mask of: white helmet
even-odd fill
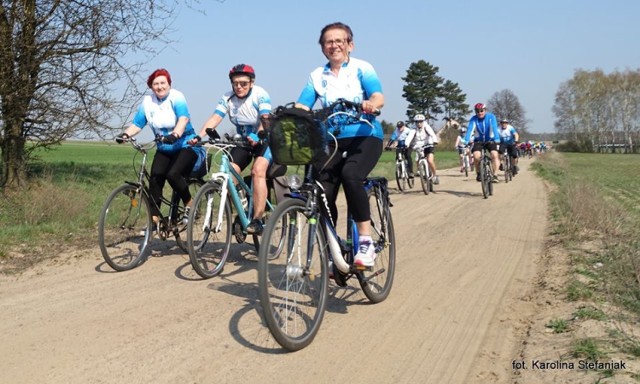
[[[425,116],[422,114],[418,114],[414,116],[413,120],[416,122],[426,121],[425,120]]]

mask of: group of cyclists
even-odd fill
[[[529,145],[530,143],[519,143],[519,134],[506,118],[500,119],[499,124],[494,114],[487,112],[486,104],[478,103],[474,106],[475,115],[471,118],[467,127],[460,127],[459,134],[456,139],[455,146],[460,157],[460,173],[465,172],[464,157],[468,156],[472,158],[476,173],[476,180],[480,182],[480,161],[483,148],[489,151],[493,165],[493,183],[499,182],[497,174],[498,170],[502,171],[503,167],[500,161],[500,155],[507,153],[512,159],[512,174],[516,175],[519,169],[517,165],[522,145]],[[415,129],[408,127],[404,121],[399,121],[386,147],[391,148],[392,144],[396,143],[396,154],[402,153],[408,161],[408,167],[409,177],[413,178],[412,150],[423,149],[434,178],[434,184],[438,184],[439,180],[437,176],[434,158],[435,147],[439,144],[439,137],[425,120],[425,116],[421,114],[416,114],[413,119]]]
[[[228,116],[236,131],[250,145],[249,149],[237,147],[231,151],[232,165],[240,174],[253,160],[251,171],[254,205],[253,219],[247,229],[248,233],[259,235],[263,232],[263,208],[267,196],[266,173],[272,161],[271,152],[262,132],[272,110],[270,95],[265,89],[255,84],[256,74],[252,65],[238,64],[233,67],[228,74],[232,89],[220,97],[213,113],[197,135],[190,121],[190,115],[184,95],[171,87],[171,77],[167,69],[158,69],[149,76],[147,84],[152,92],[146,96],[138,109],[130,126],[115,139],[119,143],[124,142],[147,126],[151,128],[159,144],[151,167],[150,182],[151,197],[158,206],[162,195],[162,190],[166,181],[177,191],[185,206],[184,223],[188,221],[192,200],[186,180],[191,173],[201,167],[206,157],[205,149],[197,144]],[[343,156],[336,156],[323,166],[315,177],[324,187],[333,222],[339,217],[336,205],[337,193],[342,185],[350,212],[358,228],[360,249],[354,258],[355,266],[371,267],[374,263],[375,249],[371,236],[369,204],[362,182],[374,168],[383,150],[383,133],[381,124],[375,117],[385,103],[380,80],[371,63],[351,57],[354,46],[352,29],[344,23],[336,22],[325,26],[321,31],[318,43],[327,62],[312,71],[295,105],[299,108],[310,110],[318,102],[325,108],[340,98],[360,104],[371,125],[362,123],[346,125],[338,132],[334,132],[336,140],[329,143],[330,151],[347,154]],[[154,229],[158,227],[159,216],[157,212],[152,214]]]

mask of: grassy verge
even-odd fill
[[[602,357],[605,351],[618,351],[636,357],[640,357],[640,340],[630,332],[624,331],[630,325],[637,326],[637,320],[640,313],[640,204],[640,172],[638,168],[640,157],[636,155],[592,154],[549,154],[532,164],[538,174],[551,183],[553,192],[550,197],[552,234],[571,257],[572,273],[566,288],[566,299],[578,303],[590,303],[575,312],[576,321],[588,320],[607,321],[611,326],[608,338],[597,340],[587,339],[577,340],[574,346],[574,354],[589,358]],[[564,331],[563,323],[549,324],[555,332]],[[598,354],[593,353],[597,344]]]
[[[31,182],[29,188],[15,193],[5,192],[0,202],[0,273],[15,273],[44,259],[55,257],[66,248],[75,247],[91,248],[97,246],[97,222],[104,200],[113,189],[127,180],[136,180],[134,165],[140,161],[140,155],[134,156],[136,152],[131,146],[108,143],[67,142],[55,149],[38,153],[39,158],[31,164],[30,172]],[[394,178],[394,151],[384,151],[372,175]],[[457,153],[452,151],[438,151],[436,155],[437,167],[448,168],[457,165]]]

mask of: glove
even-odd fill
[[[130,137],[129,135],[123,132],[117,136],[116,135],[115,141],[119,144],[121,144],[127,141]]]
[[[165,136],[162,136],[161,138],[161,142],[167,144],[172,144],[176,142],[178,138],[174,135],[173,134],[169,134]]]

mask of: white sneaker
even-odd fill
[[[438,183],[439,185],[439,178],[436,174],[436,176],[434,176],[433,183],[437,185]]]
[[[360,242],[359,250],[354,259],[354,265],[364,267],[373,267],[375,262],[375,248],[374,243],[370,241],[365,240]]]

